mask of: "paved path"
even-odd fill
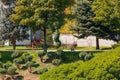
[[[42,52],[44,50],[0,50],[1,51],[20,51],[23,52],[21,51],[26,52]],[[74,50],[75,52],[79,52],[83,51],[92,52],[92,51],[97,52],[106,51],[108,50]],[[58,50],[56,50],[48,50],[48,52],[54,52]],[[62,50],[66,52],[68,51],[72,51],[70,50]]]

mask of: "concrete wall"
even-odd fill
[[[96,46],[96,37],[92,36],[90,36],[86,38],[79,39],[75,37],[71,34],[61,34],[60,37],[61,43],[64,44],[71,44],[76,43],[78,47],[83,46]],[[100,46],[110,46],[116,43],[117,42],[115,42],[111,40],[99,39]]]

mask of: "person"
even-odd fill
[[[37,41],[35,37],[32,42],[32,49],[35,48],[37,48],[37,45],[36,41]]]

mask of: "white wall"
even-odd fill
[[[77,43],[77,45],[78,47],[83,46],[96,46],[96,37],[92,36],[90,36],[86,38],[79,39],[75,37],[71,34],[61,34],[60,37],[61,43],[64,44],[70,44]],[[116,43],[117,42],[115,42],[111,40],[99,39],[100,46],[110,46]]]

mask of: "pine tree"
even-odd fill
[[[70,28],[77,33],[74,35],[79,38],[82,38],[87,37],[93,35],[91,36],[96,36],[96,49],[99,49],[99,38],[106,39],[112,39],[115,32],[111,30],[110,29],[110,28],[104,25],[102,25],[102,23],[98,21],[98,22],[93,21],[93,19],[96,15],[94,14],[94,10],[93,12],[91,5],[92,7],[93,0],[85,1],[87,0],[77,0],[76,5],[74,9],[74,13],[76,21],[76,26]]]

